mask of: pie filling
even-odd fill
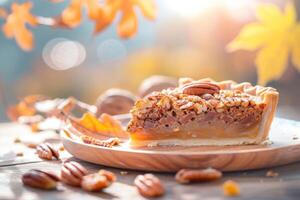
[[[206,88],[204,91],[210,92],[198,95],[193,93],[193,95],[183,93],[180,88],[170,89],[153,93],[143,99],[138,100],[132,110],[132,119],[127,128],[131,135],[131,143],[134,145],[152,143],[155,141],[158,144],[164,141],[168,141],[180,140],[182,145],[185,141],[211,140],[215,141],[232,140],[231,144],[235,144],[234,140],[238,138],[237,144],[241,144],[246,137],[245,143],[258,143],[265,139],[267,135],[260,137],[261,133],[268,131],[270,124],[266,122],[265,118],[272,118],[274,113],[277,102],[277,98],[270,106],[263,95],[254,95],[253,90],[250,94],[241,89],[232,89],[232,86],[228,87],[223,86],[215,94]],[[260,140],[256,140],[259,136]]]

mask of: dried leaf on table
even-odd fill
[[[47,99],[46,97],[39,95],[30,95],[21,100],[17,105],[8,107],[7,112],[8,117],[13,121],[14,121],[18,120],[19,117],[24,116],[34,116],[36,113],[35,103]]]

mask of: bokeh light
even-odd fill
[[[43,58],[46,64],[51,68],[55,70],[65,70],[78,66],[83,63],[86,57],[86,51],[83,45],[78,42],[69,40],[62,38],[57,38],[52,40],[47,43],[43,50]]]
[[[101,63],[117,62],[119,61],[127,55],[127,50],[123,43],[119,40],[112,39],[108,39],[99,44],[98,48],[97,49],[97,56]]]

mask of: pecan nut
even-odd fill
[[[22,180],[23,184],[31,187],[38,188],[42,189],[49,190],[56,188],[57,184],[57,181],[59,181],[59,177],[53,172],[49,171],[45,171],[32,169],[24,174],[23,173]]]
[[[74,186],[80,186],[82,178],[87,174],[88,174],[88,172],[85,167],[78,163],[73,161],[69,161],[71,162],[65,162],[62,167],[61,170],[61,181],[69,185]]]
[[[204,182],[216,180],[221,178],[222,176],[222,172],[212,168],[209,168],[207,169],[194,170],[184,169],[178,171],[175,177],[176,181],[183,184],[185,183],[196,182]]]
[[[59,159],[59,153],[57,149],[53,147],[54,146],[48,143],[43,143],[39,145],[36,148],[36,152],[40,158],[48,160],[52,160],[52,156],[53,157],[57,159]]]
[[[116,177],[114,173],[104,170],[100,170],[98,173],[90,174],[83,177],[81,184],[81,186],[84,190],[89,191],[98,191],[108,187],[109,186],[116,180]]]
[[[118,138],[111,138],[104,140],[97,139],[89,136],[84,135],[80,137],[83,142],[89,144],[91,144],[99,146],[111,148],[112,147],[120,144],[121,140]]]
[[[209,82],[192,82],[194,83],[187,84],[182,86],[182,92],[183,94],[194,95],[201,96],[205,94],[212,94],[219,93],[220,89],[221,88],[217,85],[213,83]]]
[[[152,174],[146,174],[144,175],[138,175],[134,181],[135,186],[137,187],[138,191],[142,196],[147,197],[158,197],[163,195],[165,191],[165,190],[162,184],[158,178]]]

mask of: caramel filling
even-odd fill
[[[256,138],[259,131],[259,123],[257,122],[246,127],[243,127],[237,124],[235,125],[231,125],[227,126],[221,122],[214,122],[217,124],[213,125],[189,123],[183,126],[176,130],[172,130],[168,128],[162,127],[155,128],[155,130],[148,130],[142,129],[136,132],[131,133],[131,137],[132,141],[141,140],[156,140],[179,139],[183,140],[192,139],[231,139],[244,137],[251,138]]]

